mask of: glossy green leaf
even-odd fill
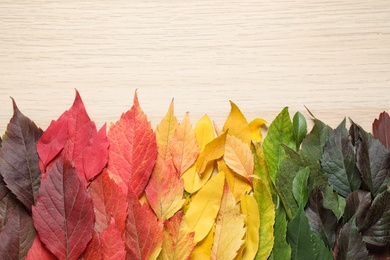
[[[293,127],[295,139],[296,149],[298,151],[302,141],[307,134],[307,123],[305,118],[300,112],[296,112],[293,118]]]

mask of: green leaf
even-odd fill
[[[307,125],[305,117],[299,112],[296,112],[293,118],[293,127],[295,139],[296,146],[296,150],[298,151],[302,141],[303,140],[307,133]]]
[[[321,161],[323,171],[327,173],[329,182],[340,195],[347,197],[350,192],[359,189],[361,183],[361,179],[358,171],[356,167],[356,163],[354,149],[350,141],[349,142],[348,132],[345,127],[345,119],[331,134],[327,142],[324,147],[324,152]]]
[[[311,230],[305,213],[302,207],[300,207],[293,219],[289,222],[287,232],[287,240],[291,247],[292,252],[291,259],[333,259],[333,256],[330,250],[325,245],[323,241]]]
[[[310,172],[309,166],[304,168],[300,168],[295,177],[293,181],[292,191],[295,199],[299,206],[305,207],[306,204],[308,200],[309,195],[308,180]]]
[[[359,126],[354,123],[352,123],[350,130],[350,134],[353,138],[353,143],[355,144],[356,148],[357,167],[361,174],[364,185],[364,187],[371,191],[374,197],[375,196],[384,191],[387,185],[390,181],[390,151],[386,147],[382,145],[380,141],[376,139],[370,134],[366,132]]]
[[[286,217],[286,213],[283,207],[280,206],[276,208],[275,226],[274,235],[275,238],[273,250],[271,255],[269,259],[272,260],[286,259],[290,259],[291,257],[291,248],[289,244],[288,244],[286,240],[287,222]]]
[[[323,191],[324,200],[323,201],[323,206],[328,209],[332,210],[333,214],[334,213],[338,220],[343,216],[346,204],[346,199],[338,194],[337,192],[334,192],[332,187],[327,185]]]
[[[278,115],[274,120],[269,127],[268,131],[263,144],[263,149],[264,155],[268,164],[269,174],[273,182],[275,183],[276,176],[276,172],[278,171],[280,163],[286,155],[281,143],[293,149],[295,149],[294,133],[292,124],[289,113],[286,106]]]
[[[336,238],[336,232],[337,228],[338,220],[336,216],[333,211],[324,207],[324,195],[322,191],[317,189],[313,191],[310,197],[308,205],[305,211],[311,228],[330,248],[333,248]]]
[[[365,244],[362,239],[362,235],[360,234],[355,222],[355,218],[353,218],[347,222],[341,230],[339,235],[338,242],[338,248],[337,255],[336,259],[373,259],[369,255]]]

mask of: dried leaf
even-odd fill
[[[136,193],[138,197],[143,193],[151,174],[155,163],[157,154],[156,137],[146,116],[139,105],[137,93],[134,94],[134,103],[131,109],[121,116],[120,120],[110,127],[107,137],[110,143],[109,150],[109,158],[107,166],[107,170],[112,177],[119,185],[126,195],[128,186]]]
[[[196,162],[196,172],[200,175],[204,172],[206,168],[209,163],[214,161],[223,156],[225,148],[225,143],[227,134],[226,132],[221,135],[213,140],[204,147],[200,153],[197,161]]]
[[[173,137],[170,143],[170,148],[172,156],[173,162],[177,171],[178,175],[180,176],[186,171],[187,171],[190,166],[193,165],[198,155],[199,151],[194,130],[193,130],[190,122],[188,113],[186,113],[184,117],[183,122],[179,125],[177,127]]]
[[[191,259],[193,260],[197,260],[210,259],[211,257],[211,251],[214,239],[215,224],[215,222],[210,231],[205,238],[197,243],[196,244],[192,252]]]
[[[245,221],[246,232],[245,241],[241,259],[245,260],[254,259],[258,251],[260,243],[259,233],[260,231],[260,220],[261,222],[260,216],[259,207],[254,197],[249,195],[244,195],[242,198],[240,203],[241,207],[241,213],[246,216]],[[269,236],[273,237],[273,232],[270,232]],[[260,213],[263,214],[264,212]]]
[[[41,240],[52,253],[60,259],[77,259],[85,249],[92,237],[93,231],[94,215],[92,201],[83,181],[78,177],[77,170],[71,166],[69,162],[60,157],[48,171],[45,178],[42,180],[36,205],[32,208],[34,224],[39,234]]]
[[[244,237],[246,230],[244,221],[246,216],[240,213],[240,209],[239,205],[237,205],[233,195],[229,189],[228,185],[225,185],[224,191],[219,212],[217,217],[215,230],[214,237],[214,242],[211,253],[211,259],[234,259],[237,253],[241,246],[244,242]]]
[[[200,189],[191,203],[186,214],[187,221],[190,228],[191,232],[195,232],[194,241],[196,243],[202,240],[209,232],[213,225],[219,210],[222,197],[223,193],[223,189],[225,180],[225,176],[224,172],[220,172],[215,175]]]
[[[172,100],[169,108],[166,114],[159,124],[156,128],[156,137],[158,149],[158,154],[165,160],[170,160],[172,156],[170,151],[171,147],[170,148],[170,143],[174,135],[176,128],[178,124],[177,120],[174,114],[174,104],[173,100]]]
[[[228,131],[230,135],[232,135],[238,138],[243,142],[249,145],[252,139],[251,132],[249,125],[246,119],[238,107],[231,101],[230,100],[231,110],[227,119],[226,120],[222,130],[223,132],[227,132]]]
[[[31,206],[35,204],[40,184],[40,180],[41,174],[38,163],[38,157],[36,144],[43,131],[39,128],[28,118],[20,112],[14,100],[12,98],[14,113],[8,125],[0,151],[0,174],[2,175],[7,186],[25,206],[31,212]]]
[[[115,222],[115,221],[114,217],[111,221],[111,222],[107,228],[102,233],[100,238],[102,247],[102,259],[107,260],[105,259],[117,260],[124,259],[126,258],[126,254],[124,242],[122,239],[122,233],[118,227]]]
[[[374,120],[372,127],[372,131],[373,135],[376,139],[379,139],[382,144],[386,147],[390,149],[390,117],[388,113],[384,111],[385,112],[380,113],[379,118]]]
[[[82,257],[81,260],[101,260],[103,259],[102,246],[101,244],[99,232],[98,232],[95,230],[94,232],[91,240],[84,252]]]
[[[250,130],[251,132],[252,140],[253,140],[258,143],[262,141],[262,134],[261,130],[262,126],[266,124],[266,122],[264,119],[260,118],[257,118],[253,120],[249,123]]]

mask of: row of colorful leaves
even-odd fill
[[[74,105],[49,127],[38,143],[39,162],[43,181],[50,165],[57,161],[53,176],[62,177],[61,181],[52,180],[47,191],[47,198],[57,196],[58,202],[72,205],[81,204],[82,209],[73,209],[79,218],[73,216],[67,212],[68,207],[55,204],[52,198],[47,202],[39,205],[41,194],[32,213],[43,215],[40,221],[33,220],[36,227],[41,222],[41,230],[37,227],[41,239],[37,236],[27,257],[41,258],[52,254],[41,245],[42,234],[53,233],[46,239],[46,246],[60,258],[76,259],[82,252],[85,259],[114,258],[124,258],[127,252],[129,257],[145,258],[158,255],[163,258],[186,257],[192,253],[192,257],[231,258],[238,256],[247,259],[255,258],[266,259],[273,247],[274,206],[269,192],[275,191],[269,177],[266,164],[258,143],[261,139],[259,128],[265,121],[257,119],[248,124],[244,116],[234,104],[222,131],[215,129],[219,135],[215,140],[211,121],[206,117],[201,119],[193,131],[186,114],[182,124],[178,124],[173,113],[173,104],[156,130],[157,142],[157,159],[153,170],[153,132],[135,97],[134,106],[115,125],[111,126],[108,136],[110,144],[108,165],[100,175],[108,144],[104,139],[103,129],[98,132],[86,113],[78,93]],[[76,197],[73,186],[67,194],[65,184],[79,179],[83,185],[78,185],[80,190],[88,186],[94,204],[96,220],[91,242],[84,227],[81,235],[77,228],[88,226],[88,221],[82,222],[80,217],[91,216],[90,212],[81,213],[88,203],[88,192]],[[306,134],[301,115],[297,114],[294,118],[297,147]],[[33,123],[20,114],[15,105],[15,114],[6,133],[12,135],[12,121],[19,121],[19,129]],[[31,243],[19,241],[25,247],[11,252],[16,252],[23,256],[27,251]],[[218,170],[222,170],[208,181],[213,172],[213,160],[217,160]],[[28,208],[35,204],[37,190],[31,192],[34,204],[22,203]],[[269,141],[272,139],[274,125],[279,125],[279,118],[270,127]],[[256,174],[264,180],[251,179],[253,164]],[[16,201],[10,191],[4,197],[12,202]],[[277,222],[275,233],[287,225]],[[48,211],[53,208],[60,209],[55,217]],[[141,206],[138,196],[153,208],[154,214],[146,203]],[[254,197],[246,195],[252,188],[252,180],[254,188]],[[250,139],[257,139],[251,144],[255,159],[249,149]],[[46,222],[50,217],[54,218],[53,228]],[[183,197],[183,179],[187,197],[186,203]],[[59,183],[65,188],[58,198]],[[24,192],[34,186],[27,182]],[[31,235],[26,239],[35,237],[35,232],[23,232]],[[41,133],[32,139],[32,148]],[[145,180],[145,169],[152,177]],[[10,238],[10,232],[2,232],[6,238]],[[202,150],[198,157],[197,141]],[[47,231],[48,226],[61,232]],[[4,212],[12,212],[13,208],[8,206]],[[279,139],[267,143],[279,144]],[[71,158],[72,166],[67,162],[66,157]],[[146,200],[142,195],[146,185]],[[276,254],[284,251],[274,250],[272,257]],[[31,159],[23,154],[21,160]],[[5,160],[9,166],[16,163]],[[53,246],[53,241],[59,241],[59,245]],[[79,178],[68,177],[77,173]],[[58,238],[60,232],[67,236]],[[284,109],[278,118],[286,114]],[[65,224],[58,225],[60,218]],[[56,192],[51,191],[57,183]],[[130,191],[139,189],[138,194]],[[275,201],[279,198],[273,193]],[[129,151],[137,152],[136,156]],[[226,245],[227,240],[232,244]]]
[[[28,118],[21,113],[13,100],[14,112],[6,131],[0,152],[0,172],[2,176],[0,186],[0,237],[3,242],[0,246],[1,259],[74,259],[148,259],[152,258],[173,259],[199,258],[230,259],[238,255],[244,259],[253,259],[257,253],[267,257],[272,249],[274,216],[274,209],[271,197],[261,180],[253,179],[254,159],[251,149],[251,141],[256,140],[252,147],[253,151],[260,150],[258,144],[262,138],[260,128],[265,122],[261,119],[254,120],[249,124],[235,104],[231,103],[232,109],[222,130],[215,128],[208,117],[204,116],[193,130],[187,113],[181,124],[176,121],[172,103],[168,112],[154,132],[139,105],[136,93],[133,107],[121,116],[119,121],[111,125],[106,137],[105,125],[98,131],[88,115],[77,90],[73,106],[66,111],[43,132]],[[252,190],[253,181],[256,187],[253,197],[248,195]],[[214,173],[214,161],[218,164],[218,173]],[[260,221],[264,221],[262,230],[259,234]],[[216,130],[219,137],[213,137]],[[262,249],[258,250],[259,243]]]

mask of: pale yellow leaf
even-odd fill
[[[226,132],[224,133],[207,144],[204,149],[200,152],[199,156],[196,162],[196,172],[200,175],[205,171],[206,167],[210,162],[214,162],[217,159],[223,156],[225,148],[225,142],[227,133]]]
[[[188,113],[186,113],[183,119],[182,123],[177,126],[173,137],[170,143],[171,147],[171,153],[174,165],[176,169],[179,176],[181,176],[195,161],[197,157],[199,152],[199,148],[196,139],[195,132],[192,128],[189,117]]]
[[[212,122],[208,116],[204,115],[198,122],[195,127],[194,132],[195,130],[196,139],[201,150],[210,142],[214,139],[214,131]]]
[[[246,230],[244,221],[246,216],[240,213],[240,206],[236,204],[234,197],[229,188],[228,185],[225,185],[224,191],[219,212],[217,217],[215,230],[214,237],[214,241],[211,253],[211,259],[233,259],[236,257],[237,253],[241,246],[244,242],[244,237]]]
[[[224,157],[223,157],[228,167],[238,174],[245,178],[250,182],[252,181],[251,175],[253,174],[254,164],[253,155],[249,146],[236,137],[229,134],[226,137]]]
[[[174,101],[172,100],[170,104],[170,106],[166,114],[159,124],[157,125],[156,130],[156,140],[158,148],[158,154],[165,160],[171,159],[170,144],[171,140],[174,136],[175,130],[178,124],[177,120],[174,114]]]
[[[215,224],[214,224],[207,236],[202,240],[197,243],[192,252],[191,259],[194,260],[201,260],[210,259],[211,254],[211,250],[213,243],[214,238]]]
[[[254,197],[246,194],[241,199],[241,210],[242,214],[246,215],[245,224],[247,229],[246,233],[246,237],[241,259],[245,260],[249,260],[254,259],[258,250],[259,244],[260,217],[259,208],[257,203]]]
[[[248,123],[245,117],[237,106],[231,101],[230,102],[231,106],[231,110],[229,115],[223,127],[222,131],[225,132],[228,130],[230,134],[240,139],[245,143],[249,145],[251,141],[252,137],[251,136],[251,131]]]
[[[260,118],[257,118],[253,120],[249,123],[250,130],[251,132],[252,140],[253,140],[257,142],[261,142],[262,140],[262,134],[261,129],[262,131],[262,126],[266,124],[266,122],[264,119]]]
[[[195,232],[194,241],[197,242],[201,241],[209,232],[212,227],[219,210],[225,181],[225,176],[224,172],[219,172],[210,179],[197,193],[195,197],[190,204],[188,209],[186,213],[187,222],[189,227],[191,231]]]
[[[234,196],[236,200],[236,201],[240,201],[241,197],[245,194],[250,192],[252,190],[252,186],[248,181],[247,179],[236,173],[227,166],[222,158],[217,161],[219,171],[224,171],[225,173],[225,177],[230,189]]]

